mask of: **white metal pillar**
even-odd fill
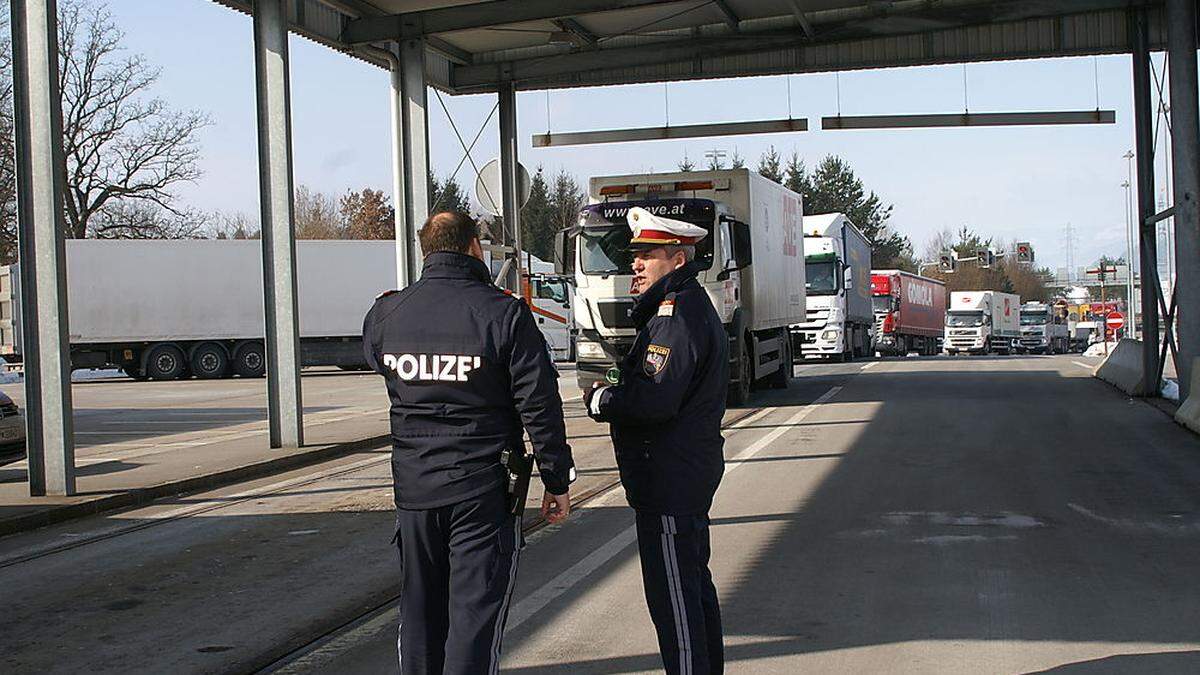
[[[520,222],[520,193],[518,159],[516,93],[514,84],[509,80],[500,84],[498,92],[500,148],[500,177],[502,197],[502,215],[506,232],[505,244],[513,247],[513,263],[507,276],[503,281],[505,287],[517,293],[521,293],[522,265],[522,240]]]
[[[398,276],[401,269],[407,270],[408,277],[398,279],[401,287],[416,280],[420,273],[422,257],[417,234],[430,212],[427,96],[425,66],[425,42],[421,39],[402,39],[399,43],[399,68],[393,71],[393,92],[396,96],[393,115],[394,167],[396,173],[394,183],[397,225],[397,256],[407,255],[403,265],[398,261]]]
[[[62,115],[58,76],[56,0],[11,0],[11,26],[13,57],[16,164],[22,345],[25,362],[27,445],[30,495],[66,496],[76,492],[70,376],[70,364],[62,204],[66,172],[62,144]]]
[[[256,0],[254,4],[254,26],[260,190],[267,364],[269,434],[271,448],[297,448],[303,444],[303,432],[295,242],[293,226],[293,191],[290,116],[289,62],[286,0]]]
[[[1175,363],[1182,401],[1189,393],[1193,359],[1200,354],[1200,206],[1197,202],[1200,198],[1200,104],[1198,100],[1196,8],[1195,0],[1166,0],[1166,15],[1170,80],[1172,166],[1173,170],[1176,276],[1174,290],[1177,300],[1178,350],[1179,360]]]

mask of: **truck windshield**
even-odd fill
[[[1025,326],[1036,326],[1045,325],[1049,322],[1049,318],[1047,314],[1043,312],[1032,313],[1026,312],[1021,312],[1020,317],[1020,325]]]
[[[626,221],[626,215],[630,207],[639,206],[666,217],[691,223],[706,229],[710,233],[696,244],[696,261],[703,271],[712,267],[714,239],[712,235],[716,212],[713,201],[696,199],[664,199],[647,202],[609,202],[587,206],[580,215],[581,232],[579,238],[580,266],[583,273],[589,275],[632,275],[632,255],[626,251],[631,238],[631,232]]]
[[[819,262],[806,262],[805,269],[806,290],[808,295],[831,295],[838,292],[837,273],[838,264],[834,261],[823,261]]]
[[[872,300],[873,306],[873,312],[877,314],[891,312],[893,308],[892,296],[888,295],[886,296],[873,296]]]
[[[982,312],[948,312],[946,319],[946,325],[950,327],[978,327],[984,324]]]

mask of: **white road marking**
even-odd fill
[[[507,625],[508,630],[514,630],[533,617],[553,601],[608,562],[636,540],[636,525],[631,525],[606,543],[519,602],[511,611]],[[783,424],[764,435],[732,458],[726,465],[723,475],[727,475],[745,464],[745,460],[759,453],[834,396],[841,391],[842,386],[835,386],[812,403],[803,407]],[[734,427],[741,426],[756,417],[752,415]],[[775,411],[781,408],[767,408],[759,416]]]
[[[1072,363],[1083,368],[1090,370],[1094,369],[1094,365],[1089,364],[1078,361],[1072,361]]]
[[[860,372],[867,370],[875,366],[879,362],[869,362],[864,365],[860,368]]]

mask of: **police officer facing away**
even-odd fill
[[[402,578],[399,638],[400,672],[408,674],[445,673],[498,673],[502,634],[523,541],[518,517],[509,506],[508,473],[500,463],[503,450],[523,448],[524,432],[529,434],[545,490],[542,513],[551,522],[560,522],[569,512],[568,486],[574,478],[574,464],[567,440],[556,374],[543,338],[526,304],[491,284],[474,221],[464,213],[444,212],[431,216],[418,233],[425,258],[421,279],[407,288],[380,296],[364,320],[364,350],[368,365],[384,376],[391,403],[392,466]]]
[[[609,422],[620,475],[630,505],[634,508],[644,590],[665,667],[669,673],[720,673],[724,662],[721,621],[717,595],[709,568],[710,548],[708,512],[724,470],[722,426],[728,378],[728,337],[708,296],[696,279],[695,245],[707,232],[693,224],[657,216],[635,206],[626,217],[633,231],[633,293],[639,295],[631,313],[639,332],[633,346],[620,366],[620,384],[594,388],[587,396],[588,413],[598,421]]]

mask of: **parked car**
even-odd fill
[[[8,395],[0,391],[0,457],[8,459],[24,455],[26,435],[25,424],[23,413]]]

